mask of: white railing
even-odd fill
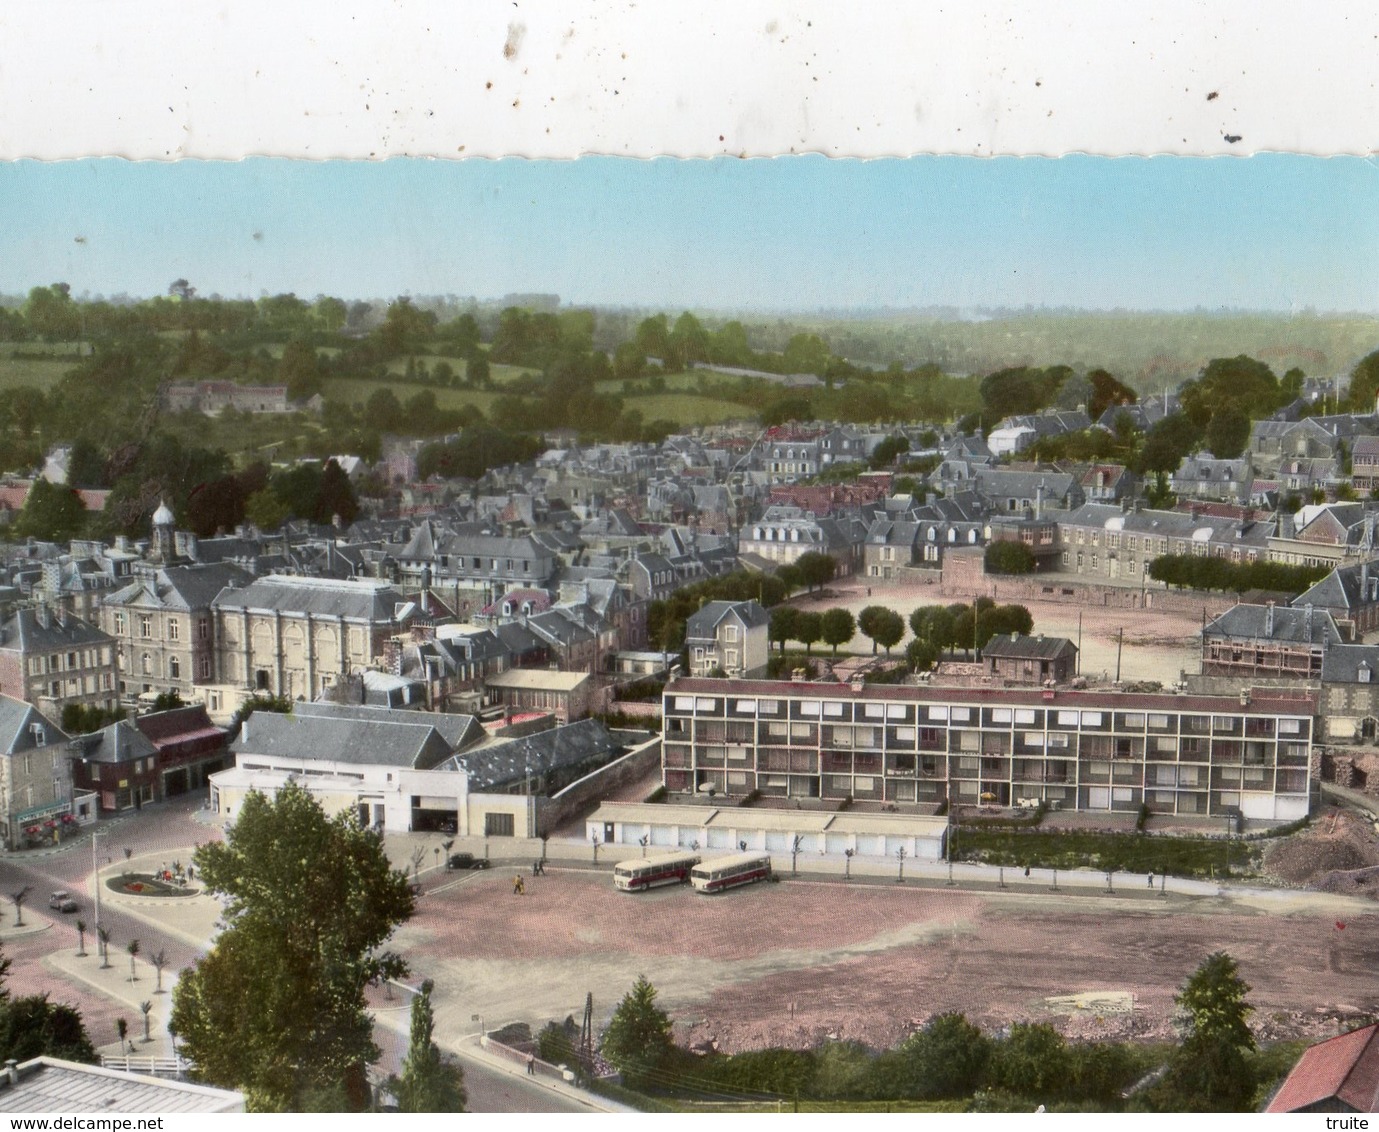
[[[191,1063],[180,1057],[164,1057],[129,1055],[121,1056],[101,1055],[101,1067],[109,1069],[161,1077],[183,1077],[191,1068]]]

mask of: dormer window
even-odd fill
[[[1362,683],[1368,683],[1372,681],[1372,670],[1367,664],[1362,663],[1358,670],[1358,681]]]
[[[33,740],[36,747],[45,747],[47,742],[46,733],[46,729],[42,723],[31,723],[30,729]]]

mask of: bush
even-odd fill
[[[1011,540],[997,540],[987,546],[984,557],[985,571],[990,574],[1009,575],[1021,575],[1033,572],[1035,565],[1035,558],[1032,551],[1024,543]]]

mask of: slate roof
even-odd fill
[[[1240,604],[1227,610],[1204,627],[1202,633],[1203,638],[1222,637],[1241,640],[1272,640],[1290,643],[1310,643],[1317,646],[1340,645],[1342,638],[1331,614],[1325,610],[1278,606],[1272,608],[1272,630],[1268,624],[1270,607]],[[1311,618],[1310,637],[1308,631],[1308,618]]]
[[[392,622],[396,605],[402,601],[401,593],[389,583],[375,580],[343,580],[272,575],[256,580],[247,586],[224,589],[213,601],[214,608],[260,610],[383,623]]]
[[[0,626],[0,648],[25,652],[41,652],[76,647],[111,643],[114,639],[94,626],[70,614],[59,617],[57,611],[49,611],[44,615],[34,608],[19,609]]]
[[[238,756],[257,756],[308,761],[336,762],[364,766],[389,766],[410,769],[432,769],[451,755],[454,749],[431,723],[430,714],[355,706],[355,712],[379,712],[384,718],[368,716],[324,716],[299,709],[326,705],[298,705],[292,714],[257,712],[245,722],[230,749]]]
[[[1367,1112],[1379,1111],[1379,1039],[1379,1024],[1373,1024],[1314,1045],[1305,1051],[1265,1110],[1266,1114],[1296,1112],[1334,1098],[1350,1111]]]
[[[1324,652],[1321,676],[1323,683],[1351,684],[1358,683],[1379,683],[1379,645],[1339,644],[1330,647]],[[1362,680],[1361,669],[1368,670],[1368,676]]]
[[[38,749],[30,726],[35,723],[41,724],[46,731],[47,746],[60,742],[67,742],[68,736],[60,728],[30,704],[8,696],[0,695],[0,753],[9,755]]]
[[[1379,563],[1337,567],[1290,603],[1299,607],[1309,604],[1319,608],[1355,610],[1379,601]],[[1369,594],[1363,593],[1367,585]]]
[[[75,739],[72,744],[80,747],[82,760],[108,764],[119,764],[157,755],[159,749],[129,721],[121,720],[98,731]]]
[[[230,561],[199,565],[169,567],[158,570],[153,578],[141,578],[106,598],[105,605],[126,605],[136,603],[142,595],[148,595],[160,605],[190,611],[208,609],[216,596],[228,586],[247,586],[253,579],[253,574]]]
[[[371,722],[395,722],[410,726],[423,724],[433,727],[454,749],[460,749],[482,739],[486,734],[475,717],[465,714],[436,713],[369,705],[346,704],[319,701],[294,705],[294,715]]]
[[[992,658],[1053,660],[1077,653],[1077,648],[1069,639],[1060,637],[1026,636],[1013,634],[993,637],[982,649],[983,657]]]
[[[719,624],[730,615],[735,613],[748,629],[770,624],[770,613],[754,599],[736,602],[719,600],[708,602],[688,618],[686,624],[686,639],[708,639],[714,637]]]
[[[544,775],[554,770],[581,765],[599,758],[609,762],[622,748],[600,721],[589,719],[512,740],[500,740],[456,756],[438,769],[459,771],[468,774],[470,790],[493,790],[521,782],[531,775]]]

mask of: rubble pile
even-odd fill
[[[1372,890],[1379,891],[1379,883],[1367,877],[1379,864],[1379,840],[1368,822],[1341,811],[1331,810],[1323,813],[1311,827],[1271,846],[1264,856],[1264,869],[1287,883],[1331,892],[1364,895]],[[1359,874],[1355,880],[1345,880],[1345,874]]]

